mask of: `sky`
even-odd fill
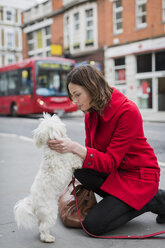
[[[0,6],[2,3],[3,7],[4,5],[7,6],[18,8],[19,8],[23,10],[30,8],[32,6],[38,4],[36,3],[40,3],[45,1],[47,0],[0,0]]]

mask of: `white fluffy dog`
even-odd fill
[[[72,175],[74,169],[82,167],[82,160],[78,156],[71,153],[64,153],[62,154],[50,149],[47,144],[48,140],[53,139],[59,140],[67,137],[66,133],[66,129],[64,123],[55,115],[51,116],[48,114],[44,114],[44,118],[37,128],[34,131],[34,141],[36,146],[39,147],[43,146],[43,156],[39,171],[36,176],[31,188],[29,196],[17,202],[14,208],[15,217],[18,227],[22,226],[26,228],[30,228],[33,226],[35,217],[37,217],[40,234],[40,239],[44,242],[54,242],[55,239],[54,236],[50,235],[50,230],[55,223],[57,217],[58,209],[58,202],[59,196],[71,179]]]

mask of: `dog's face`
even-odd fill
[[[46,115],[44,112],[44,117],[45,118],[41,119],[41,122],[37,128],[33,131],[33,138],[34,142],[37,147],[41,147],[43,145],[47,144],[48,140],[52,139],[56,139],[59,140],[62,138],[66,137],[66,129],[64,124],[57,115],[50,116],[50,115],[46,113]]]

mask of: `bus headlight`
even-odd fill
[[[37,100],[37,101],[40,105],[44,105],[44,101],[40,99]]]

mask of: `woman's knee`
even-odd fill
[[[96,219],[91,218],[89,214],[85,219],[83,223],[84,226],[87,232],[92,234],[95,235],[102,235],[105,231],[103,227],[104,226],[103,223],[99,223],[101,222]]]

